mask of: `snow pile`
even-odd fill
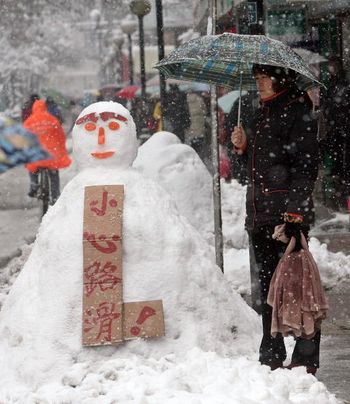
[[[312,237],[309,242],[310,250],[318,266],[324,286],[327,288],[331,288],[337,286],[338,284],[346,279],[350,279],[350,261],[348,256],[341,252],[334,253],[329,251],[326,244],[322,243],[318,240],[316,238]]]
[[[174,354],[169,354],[159,359],[145,358],[131,354],[128,358],[118,358],[102,361],[93,365],[87,362],[74,364],[63,376],[60,383],[46,384],[33,393],[17,390],[16,392],[5,389],[0,392],[0,401],[7,404],[22,403],[39,403],[108,404],[112,403],[129,404],[139,403],[150,404],[176,404],[180,403],[193,404],[240,404],[244,403],[255,404],[291,404],[295,403],[320,404],[341,404],[334,396],[328,393],[323,383],[318,382],[313,376],[307,375],[301,367],[291,370],[278,370],[271,372],[268,367],[242,357],[235,359],[223,358],[212,352],[204,352],[194,347],[181,358]]]
[[[176,205],[179,212],[188,219],[193,226],[199,231],[206,240],[212,244],[214,243],[214,235],[212,181],[211,176],[204,164],[194,150],[190,147],[181,143],[177,136],[169,132],[162,131],[156,133],[146,142],[139,149],[138,154],[133,166],[147,176],[160,184],[170,194]]]
[[[271,371],[257,362],[257,349],[261,333],[258,317],[231,288],[219,269],[213,263],[213,250],[197,230],[185,217],[191,215],[189,199],[182,204],[153,180],[128,167],[116,169],[108,166],[108,161],[98,166],[83,170],[66,186],[58,202],[49,210],[40,227],[32,252],[13,286],[0,311],[0,401],[8,404],[22,402],[58,402],[102,404],[119,403],[246,403],[337,403],[336,399],[326,390],[325,386],[302,369]],[[84,186],[101,184],[125,184],[125,194],[123,224],[123,275],[124,301],[163,299],[166,336],[158,339],[128,341],[116,347],[101,347],[85,348],[81,347],[82,275],[83,262],[82,245]],[[224,211],[230,216],[230,226],[238,226],[231,234],[231,246],[236,245],[243,248],[247,242],[236,235],[245,209],[235,207],[236,198],[242,204],[242,189],[235,184],[227,188]],[[193,161],[193,170],[200,167],[187,149],[182,151],[189,159],[176,160],[182,153],[172,148],[174,177],[188,161]],[[108,133],[102,150],[109,154],[115,149],[117,159],[123,139],[115,135],[110,142]],[[196,177],[189,174],[186,166],[181,186],[188,191]],[[161,173],[159,161],[150,160],[149,173],[158,178]],[[236,270],[242,268],[245,248],[237,251]],[[5,278],[12,279],[16,276],[17,270],[8,270]],[[203,177],[203,185],[197,191],[205,192],[207,179]],[[95,144],[89,139],[87,145],[95,153]],[[174,202],[184,211],[187,215],[179,214]],[[81,143],[88,136],[81,131]],[[87,161],[80,155],[82,166]],[[125,130],[120,137],[129,135]]]
[[[139,148],[138,155],[133,166],[143,173],[157,182],[168,192],[181,215],[185,216],[212,246],[214,241],[213,228],[213,211],[212,178],[205,166],[192,148],[181,143],[179,139],[172,133],[163,131],[155,134]],[[230,183],[221,182],[221,186],[224,250],[224,260],[225,278],[233,289],[242,294],[250,294],[250,289],[248,245],[248,237],[244,228],[245,214],[245,196],[246,188],[233,179]]]
[[[21,270],[28,258],[32,249],[32,245],[23,245],[21,248],[21,256],[13,258],[5,268],[1,269],[0,276],[0,310],[8,294],[12,287],[12,286]]]
[[[214,229],[212,179],[211,175],[195,151],[190,147],[181,143],[177,136],[169,132],[162,131],[155,134],[139,148],[138,155],[133,165],[138,170],[161,185],[170,195],[174,201],[179,212],[188,219],[193,226],[200,231],[203,237],[213,245],[214,240],[213,229]],[[248,238],[244,229],[245,211],[245,196],[246,188],[233,179],[231,183],[221,182],[223,229],[224,242],[227,250],[233,247],[239,249],[248,247]]]
[[[256,336],[259,330],[258,318],[237,294],[232,293],[219,269],[213,264],[206,244],[195,229],[179,216],[172,202],[161,188],[136,172],[101,169],[83,171],[67,185],[57,203],[44,218],[31,255],[12,288],[0,314],[0,355],[4,365],[0,371],[0,379],[22,380],[32,385],[40,384],[44,381],[55,380],[74,363],[113,355],[120,357],[136,353],[142,356],[158,358],[173,352],[182,354],[195,347],[215,351],[223,355],[251,354],[257,345]],[[83,349],[81,345],[82,244],[83,190],[86,185],[125,183],[125,195],[123,247],[124,301],[163,299],[167,337],[157,340],[129,342],[119,348]]]
[[[249,308],[238,294],[232,292],[219,269],[213,263],[212,251],[196,229],[183,217],[179,215],[175,205],[166,192],[152,180],[145,177],[129,166],[136,155],[136,136],[132,119],[124,108],[112,103],[98,103],[96,108],[92,105],[83,111],[73,131],[73,144],[80,166],[85,167],[96,161],[95,167],[83,169],[65,188],[57,203],[49,211],[42,221],[32,252],[11,290],[0,312],[0,355],[3,365],[0,369],[1,384],[22,383],[28,386],[39,386],[44,383],[55,382],[74,364],[85,362],[94,363],[104,358],[125,357],[136,354],[146,358],[159,358],[170,353],[181,355],[196,347],[206,351],[213,350],[221,355],[250,355],[254,352],[260,327],[257,315]],[[81,344],[83,251],[82,247],[84,188],[89,185],[103,185],[124,183],[125,193],[123,220],[123,275],[124,302],[163,299],[166,333],[166,337],[156,340],[139,340],[126,343],[117,348],[113,347],[83,348]],[[117,125],[110,125],[111,115],[121,122]],[[86,124],[92,117],[95,122]],[[95,161],[91,158],[95,155],[99,156]]]
[[[235,180],[233,180],[229,183],[221,180],[222,205],[223,227],[223,231],[225,246],[228,251],[229,248],[242,249],[248,247],[248,238],[246,230],[245,232],[246,200],[246,187],[240,184]]]

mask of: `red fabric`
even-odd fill
[[[224,112],[220,109],[218,111],[218,140],[220,144],[224,144],[227,134],[225,128],[224,122],[225,118],[225,116]]]
[[[222,151],[220,153],[220,166],[219,164],[220,177],[226,179],[230,179],[231,177],[231,164],[226,152]]]
[[[303,249],[297,252],[293,252],[296,238],[292,237],[285,253],[279,262],[271,281],[267,303],[273,307],[271,329],[271,334],[274,338],[279,332],[284,336],[292,335],[308,339],[312,338],[320,327],[322,321],[326,316],[327,310],[329,308],[316,263],[308,249],[307,243],[304,236],[301,235]]]
[[[24,121],[23,126],[37,136],[39,141],[43,148],[49,152],[52,157],[51,159],[37,161],[32,163],[26,164],[26,167],[29,171],[34,172],[39,168],[44,167],[42,168],[58,169],[67,167],[71,164],[71,160],[67,152],[65,144],[66,139],[64,131],[57,118],[48,113],[46,104],[44,100],[38,100],[34,102],[31,115]]]

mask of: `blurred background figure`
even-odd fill
[[[162,114],[161,103],[159,97],[155,101],[155,105],[153,111],[152,117],[153,127],[153,133],[164,130],[163,129],[163,123]]]
[[[206,152],[205,139],[207,108],[206,104],[201,93],[197,92],[188,92],[187,95],[187,101],[190,118],[190,125],[187,129],[185,135],[185,143],[191,146],[195,150],[202,160],[202,161],[206,161],[208,157]]]
[[[175,134],[183,143],[185,140],[185,133],[186,129],[190,126],[191,122],[189,109],[187,101],[186,94],[180,91],[178,84],[169,84],[169,90],[166,96],[166,100],[164,108],[164,114],[165,126],[166,130],[171,132]]]
[[[349,195],[350,143],[350,122],[349,118],[350,100],[350,87],[343,69],[341,59],[337,57],[329,58],[328,72],[329,70],[330,80],[328,88],[323,97],[322,108],[325,127],[325,135],[321,142],[321,149],[325,173],[324,183],[325,195],[325,202],[327,206],[335,210],[347,211],[347,196]]]
[[[40,97],[38,94],[34,93],[30,95],[28,100],[26,101],[25,102],[21,110],[21,119],[23,123],[30,115],[32,111],[32,107],[35,101],[41,98]]]
[[[39,187],[39,168],[45,168],[49,169],[49,175],[51,183],[51,204],[55,203],[60,194],[59,169],[64,168],[69,166],[71,162],[65,145],[66,139],[65,133],[58,119],[49,113],[46,104],[44,100],[36,100],[33,105],[31,115],[27,118],[23,124],[25,128],[37,136],[38,140],[44,149],[51,155],[50,159],[37,161],[32,163],[26,164],[26,167],[29,172],[30,178],[30,188],[28,196],[36,198]]]
[[[63,124],[64,121],[61,110],[60,109],[57,104],[52,97],[48,96],[46,99],[47,110],[50,114],[54,116],[59,120],[60,124]]]

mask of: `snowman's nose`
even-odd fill
[[[105,135],[104,128],[100,127],[98,133],[98,144],[101,145],[105,143]]]

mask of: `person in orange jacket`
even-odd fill
[[[39,179],[38,170],[41,168],[48,168],[51,182],[51,198],[50,203],[53,204],[58,198],[60,194],[59,171],[57,170],[67,167],[72,163],[65,146],[66,137],[62,126],[57,118],[50,114],[47,110],[47,106],[44,100],[40,99],[34,102],[31,115],[24,121],[23,126],[28,130],[36,135],[40,143],[43,147],[52,157],[51,159],[37,161],[25,165],[30,175],[30,189],[28,195],[31,197],[36,197],[39,186]]]

